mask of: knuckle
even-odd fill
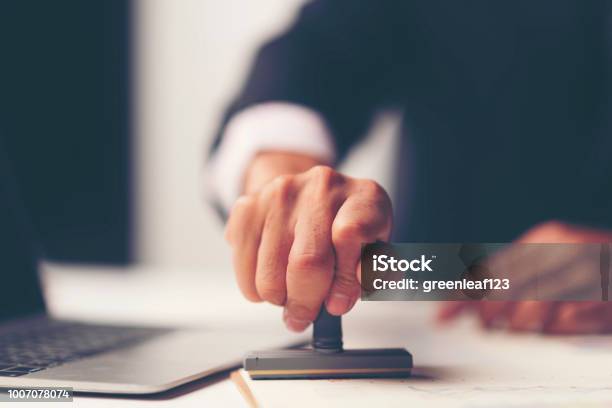
[[[357,282],[355,278],[352,274],[350,275],[340,274],[335,276],[334,283],[334,291],[346,294],[351,295],[357,290],[358,286]]]
[[[282,206],[285,205],[291,201],[294,194],[294,177],[290,175],[282,175],[275,178],[270,184],[268,189],[267,194],[273,203],[278,206]]]
[[[294,182],[294,177],[290,175],[282,175],[275,178],[272,183],[277,191],[280,192],[289,192],[292,190]]]
[[[256,216],[256,207],[257,199],[249,194],[249,196],[245,195],[238,198],[230,211],[225,227],[224,235],[225,239],[230,245],[234,245],[236,240],[240,240],[240,234],[243,230],[247,222],[252,219],[252,217]]]
[[[234,216],[239,213],[248,209],[254,204],[255,200],[254,196],[248,195],[244,195],[236,199],[236,200],[230,212],[230,217]]]
[[[298,271],[310,271],[325,268],[329,266],[332,259],[330,252],[321,252],[290,254],[289,259],[289,265],[291,265],[291,269]]]
[[[325,188],[330,188],[338,183],[343,177],[332,168],[328,166],[318,165],[310,169],[310,173],[313,179],[318,186]]]
[[[334,223],[332,227],[332,239],[335,243],[340,242],[351,241],[357,238],[363,238],[371,236],[374,229],[372,225],[362,219],[352,219],[354,220]]]
[[[274,272],[278,266],[270,262],[265,265],[261,265],[257,268],[256,275],[256,283],[258,290],[272,287],[273,288],[278,286],[281,282],[281,276]]]
[[[379,203],[384,203],[390,201],[388,196],[385,190],[377,182],[373,180],[366,179],[358,181],[358,187],[359,193],[367,199]]]
[[[274,272],[274,267],[270,268],[259,268],[256,274],[256,280],[255,284],[257,292],[262,299],[271,303],[278,305],[284,304],[286,295],[284,279]]]
[[[276,288],[282,284],[282,276],[278,273],[276,271],[280,270],[279,265],[277,262],[270,260],[259,264],[256,271],[256,284],[258,291],[263,290],[261,289]]]

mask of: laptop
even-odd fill
[[[86,322],[56,320],[47,314],[38,275],[40,256],[28,227],[28,222],[8,174],[8,164],[0,151],[0,388],[31,387],[71,387],[78,392],[130,394],[143,394],[158,393],[217,372],[239,366],[242,358],[249,349],[282,347],[303,343],[303,338],[291,335],[280,327],[275,332],[258,328],[229,330],[213,330],[161,328],[91,324]]]

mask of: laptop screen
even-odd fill
[[[17,195],[17,190],[10,172],[10,164],[2,146],[2,140],[0,140],[0,322],[6,320],[44,311],[44,304],[38,274],[38,260],[36,246],[32,238],[28,221]]]

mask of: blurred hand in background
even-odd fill
[[[448,322],[466,313],[475,314],[485,328],[506,328],[513,331],[539,332],[551,334],[574,334],[607,333],[612,332],[612,304],[607,302],[589,301],[530,301],[466,301],[446,302],[439,310],[438,317],[441,322]],[[561,244],[606,243],[612,242],[612,232],[587,228],[558,222],[547,222],[532,228],[517,240],[518,243],[557,243]],[[582,284],[593,284],[584,281],[585,277],[572,275],[584,270],[580,268],[570,268],[565,266],[575,262],[581,253],[570,254],[567,248],[563,248],[564,257],[555,257],[554,277],[567,291],[578,290]],[[532,279],[536,279],[542,268],[550,267],[550,263],[539,266],[540,270],[535,270],[530,258],[522,256],[522,263],[515,266],[519,273],[530,274]],[[511,254],[501,254],[508,258]],[[524,286],[529,286],[527,281]],[[536,256],[538,251],[534,249]]]

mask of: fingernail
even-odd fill
[[[331,295],[326,304],[327,311],[333,315],[341,315],[347,312],[351,305],[351,298],[346,295],[338,293],[334,293],[336,294]]]

